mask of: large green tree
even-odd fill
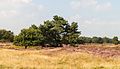
[[[26,48],[26,46],[35,45],[40,45],[44,46],[47,45],[51,46],[55,46],[57,47],[62,45],[63,44],[76,44],[79,37],[80,33],[78,30],[78,26],[76,22],[74,22],[70,24],[65,19],[61,17],[56,15],[56,16],[53,17],[53,20],[50,20],[44,21],[44,24],[41,24],[38,28],[36,25],[32,25],[30,28],[21,30],[21,33],[14,38],[14,44],[17,45],[24,45]]]

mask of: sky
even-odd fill
[[[65,19],[69,21],[69,23],[73,22],[78,22],[79,28],[82,34],[80,35],[85,36],[102,36],[100,37],[109,36],[107,37],[119,36],[120,34],[120,7],[120,0],[0,0],[0,29],[4,29],[11,30],[16,34],[20,33],[20,31],[21,29],[30,27],[31,24],[34,24],[38,26],[44,22],[45,20],[49,20],[53,18],[54,15],[58,15],[65,18]]]

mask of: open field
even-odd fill
[[[36,49],[30,48],[26,50],[22,48],[24,47],[20,47],[20,49],[17,49],[19,48],[15,46],[11,46],[11,47],[7,45],[6,47],[1,47],[0,50],[0,69],[120,69],[120,46],[108,45],[80,45],[80,46],[75,48],[73,47],[68,47],[56,48],[50,49],[46,48],[37,50],[38,47],[34,48]]]

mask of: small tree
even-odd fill
[[[98,43],[102,44],[103,43],[103,39],[100,37],[93,37],[92,39],[92,43]]]
[[[120,43],[119,42],[118,37],[115,36],[114,38],[113,36],[112,43],[116,45]]]
[[[79,37],[79,44],[90,43],[92,42],[92,38],[88,37],[81,37],[83,36]]]
[[[96,37],[93,37],[92,39],[92,43],[98,43],[99,41],[100,40]]]
[[[81,33],[78,31],[78,24],[75,22],[73,22],[70,27],[70,32],[68,34],[68,38],[69,44],[73,45],[77,44],[77,40],[78,40]]]
[[[19,35],[15,36],[14,40],[14,44],[17,45],[21,46],[25,46],[25,50],[27,47],[28,46],[36,46],[42,44],[42,43],[44,39],[43,34],[42,36],[41,31],[36,27],[38,26],[32,25],[29,29],[25,29],[21,30],[21,33]]]
[[[14,37],[14,36],[13,32],[9,31],[2,29],[4,30],[0,30],[0,41],[3,42],[12,42]]]

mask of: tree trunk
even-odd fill
[[[25,49],[27,49],[27,46],[25,46]]]

